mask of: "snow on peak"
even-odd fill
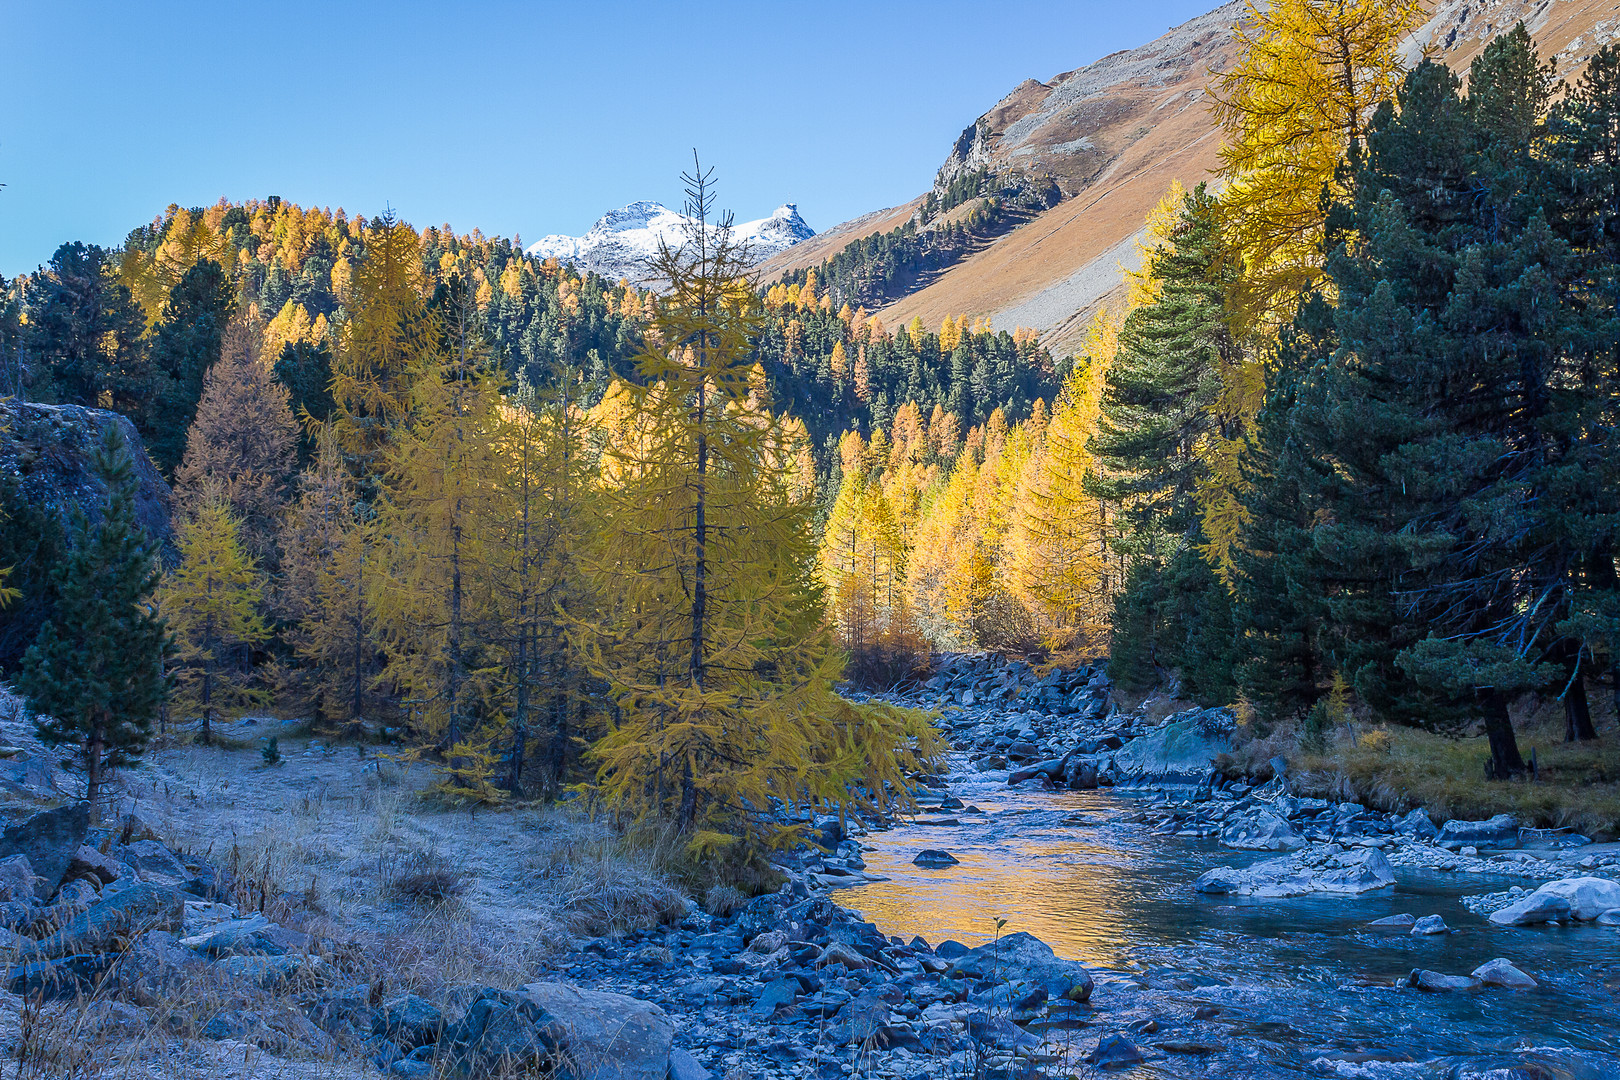
[[[546,236],[525,249],[532,255],[574,264],[578,269],[593,271],[611,280],[625,278],[640,285],[647,283],[646,261],[655,254],[661,241],[677,248],[685,238],[688,218],[656,202],[638,201],[605,213],[583,237],[556,235]],[[800,216],[794,204],[785,204],[766,218],[734,225],[734,237],[747,244],[751,258],[757,263],[816,234]]]

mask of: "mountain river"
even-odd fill
[[[1500,929],[1462,906],[1461,896],[1536,883],[1520,879],[1401,870],[1395,888],[1357,897],[1322,895],[1290,899],[1211,897],[1194,893],[1192,883],[1205,869],[1275,856],[1224,849],[1215,841],[1166,836],[1124,819],[1151,796],[1006,787],[1004,772],[977,773],[955,756],[949,792],[983,814],[951,812],[959,826],[912,824],[863,837],[868,874],[889,879],[842,891],[835,897],[888,933],[981,945],[997,933],[1029,931],[1064,957],[1083,961],[1097,978],[1094,1020],[1075,1034],[1076,1044],[1119,1030],[1138,1042],[1149,1060],[1125,1075],[1144,1078],[1337,1076],[1386,1080],[1620,1080],[1620,928],[1589,926]],[[1403,987],[1414,967],[1464,975],[1493,957],[1505,957],[1540,982],[1539,990],[1431,994]],[[1382,936],[1364,929],[1370,921],[1401,912],[1442,915],[1454,933],[1432,937]],[[911,862],[924,847],[948,850],[961,865],[923,870]]]

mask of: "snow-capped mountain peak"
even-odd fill
[[[689,221],[684,215],[653,201],[637,201],[605,213],[584,236],[550,235],[527,247],[529,254],[573,264],[578,269],[589,270],[613,280],[624,278],[641,285],[647,283],[646,263],[664,241],[674,248],[684,241]],[[752,261],[761,261],[816,234],[799,215],[795,204],[784,204],[769,217],[734,225],[734,236],[746,244]]]

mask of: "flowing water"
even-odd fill
[[[1205,869],[1275,856],[1232,851],[1211,840],[1178,839],[1125,820],[1145,800],[1129,795],[1006,788],[1004,773],[975,774],[954,758],[950,793],[985,813],[950,812],[960,826],[909,825],[865,838],[867,873],[889,878],[837,894],[887,933],[980,944],[996,934],[996,919],[1006,920],[1002,934],[1028,930],[1064,957],[1087,963],[1098,980],[1092,1036],[1156,1020],[1159,1032],[1134,1036],[1151,1058],[1131,1076],[1439,1078],[1489,1076],[1489,1080],[1620,1079],[1620,929],[1582,926],[1503,929],[1467,911],[1459,897],[1528,883],[1515,879],[1399,870],[1396,888],[1359,897],[1321,896],[1286,899],[1210,897],[1194,893],[1191,884]],[[1507,958],[1542,984],[1536,991],[1429,994],[1397,986],[1414,967],[1461,975],[1499,955]],[[1455,934],[1430,937],[1382,936],[1366,931],[1367,922],[1400,912],[1442,915]],[[911,864],[922,848],[945,848],[961,865],[928,871]],[[1202,1044],[1215,1052],[1155,1049],[1157,1042]],[[1221,1010],[1212,1020],[1194,1020],[1194,1011],[1205,1004]]]

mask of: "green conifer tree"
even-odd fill
[[[117,428],[107,427],[94,464],[109,499],[99,522],[77,512],[71,525],[70,550],[54,569],[56,609],[25,656],[16,677],[16,686],[36,713],[39,736],[50,746],[72,746],[75,761],[83,772],[92,814],[97,814],[109,771],[138,761],[151,735],[151,723],[168,692],[163,668],[170,649],[169,637],[148,598],[159,577],[155,552],[134,518],[135,473]]]

